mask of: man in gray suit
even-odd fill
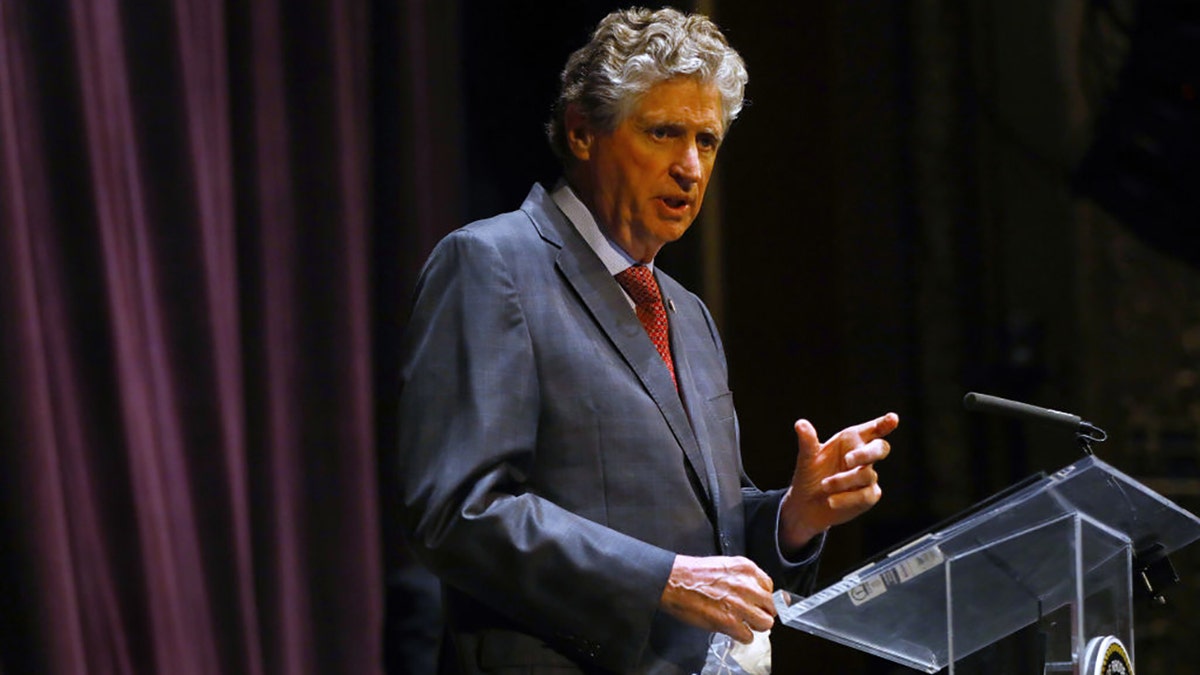
[[[809,588],[826,530],[869,509],[881,497],[873,465],[890,452],[884,437],[899,424],[894,413],[843,431],[822,444],[808,421],[796,422],[799,451],[789,488],[761,492],[744,476],[723,348],[712,320],[701,300],[651,264],[660,247],[684,234],[699,210],[721,140],[741,107],[746,72],[741,59],[707,18],[667,10],[615,12],[600,23],[591,41],[569,58],[548,136],[563,162],[565,179],[549,191],[536,184],[519,210],[467,225],[440,242],[422,271],[404,347],[400,471],[403,513],[413,551],[443,580],[447,618],[442,668],[446,672],[542,672],[693,673],[700,670],[714,632],[745,642],[774,623],[773,588]]]

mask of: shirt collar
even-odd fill
[[[551,193],[551,198],[601,260],[610,274],[615,275],[634,265],[640,264],[622,248],[604,234],[592,214],[565,180],[560,179]],[[645,265],[653,270],[653,261]]]

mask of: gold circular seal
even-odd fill
[[[1127,651],[1119,639],[1114,636],[1093,637],[1089,642],[1085,654],[1085,667],[1082,672],[1088,675],[1134,675],[1133,667]]]

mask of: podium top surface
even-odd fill
[[[939,543],[944,546],[956,539],[971,541],[970,546],[980,546],[994,537],[1003,538],[1015,529],[1046,521],[1063,514],[1077,512],[1127,538],[1135,554],[1158,544],[1167,555],[1200,539],[1200,518],[1098,458],[1089,456],[1052,474],[1032,477],[967,510],[965,515],[935,526],[925,533],[899,544],[848,575],[844,579],[861,579],[878,573]]]
[[[1128,576],[1124,550],[1136,553],[1153,548],[1166,555],[1200,539],[1200,518],[1099,459],[1089,456],[1052,474],[1035,478],[982,502],[966,514],[899,545],[834,584],[804,599],[780,592],[775,595],[782,623],[931,673],[945,666],[957,654],[968,653],[1037,620],[1041,612],[1075,602],[1082,587],[1104,577]]]

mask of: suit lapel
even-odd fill
[[[680,396],[665,365],[618,285],[600,260],[544,191],[535,189],[522,207],[533,219],[543,238],[561,248],[556,259],[556,267],[578,295],[600,327],[638,378],[658,407],[699,480],[706,499],[711,503],[713,495],[709,470]]]
[[[708,336],[698,336],[690,330],[690,323],[677,313],[673,297],[684,293],[683,288],[661,272],[658,276],[668,307],[668,315],[671,328],[670,333],[672,353],[683,403],[697,438],[702,464],[706,473],[706,481],[709,486],[719,485],[712,453],[712,442],[704,422],[704,400],[697,386],[689,356],[692,352],[692,346],[699,340],[706,340]],[[716,514],[722,513],[719,490],[710,490],[714,519],[717,523]]]

